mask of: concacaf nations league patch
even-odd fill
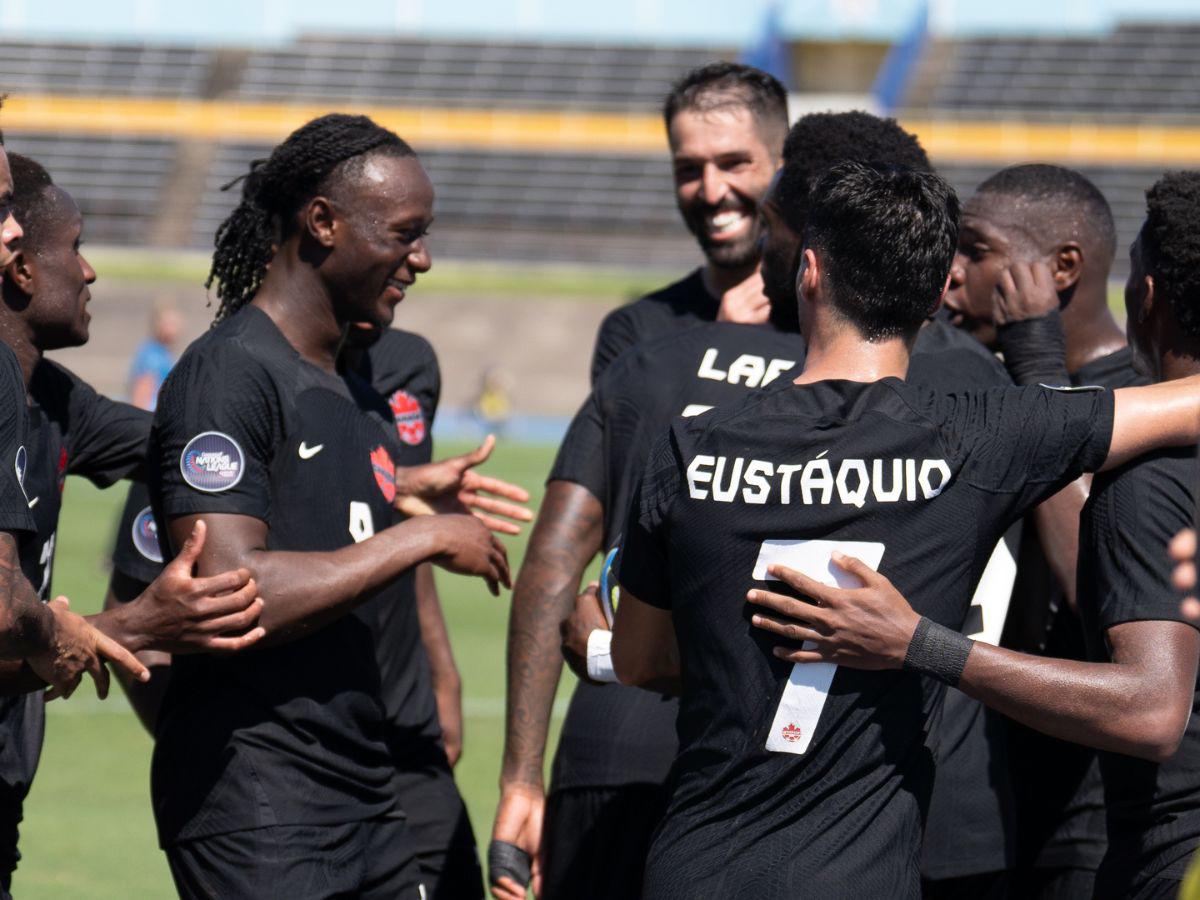
[[[132,530],[132,540],[135,547],[141,555],[151,562],[160,564],[164,561],[158,540],[156,523],[151,509],[148,505],[140,511],[133,521]]]
[[[180,463],[181,473],[186,483],[198,490],[206,492],[220,492],[231,488],[238,484],[244,472],[244,455],[239,445],[229,436],[220,432],[211,431],[202,433],[191,439],[183,450]]]

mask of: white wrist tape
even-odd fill
[[[611,653],[612,632],[607,630],[595,629],[588,635],[587,654],[587,671],[590,678],[599,682],[616,682],[617,678],[613,667]]]

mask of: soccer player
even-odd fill
[[[468,815],[450,771],[461,752],[461,697],[458,676],[430,567],[425,564],[396,580],[403,599],[396,600],[389,594],[375,601],[378,633],[377,649],[388,714],[388,743],[396,763],[401,803],[428,898],[482,896],[482,877]],[[367,382],[387,401],[394,417],[399,446],[398,463],[406,466],[428,463],[432,455],[432,426],[440,395],[440,371],[434,349],[416,333],[361,324],[350,327],[338,363]],[[147,501],[127,505],[114,552],[108,604],[114,606],[133,596],[161,570],[162,559],[154,518]],[[155,675],[148,684],[123,681],[138,715],[152,735],[169,675],[170,657],[138,655]]]
[[[1159,450],[1096,476],[1081,522],[1078,596],[1091,662],[1044,660],[984,647],[970,649],[961,681],[964,689],[1028,725],[1099,748],[1107,812],[1108,847],[1095,881],[1096,898],[1174,898],[1200,837],[1200,730],[1192,714],[1200,701],[1200,635],[1181,613],[1172,580],[1170,559],[1161,549],[1193,518],[1198,467],[1194,446]],[[1197,236],[1200,232],[1200,172],[1179,172],[1166,175],[1147,192],[1148,216],[1130,250],[1130,272],[1125,291],[1128,330],[1137,368],[1157,383],[1200,375],[1200,311],[1197,307]],[[831,608],[815,648],[852,666],[876,667],[888,652],[903,655],[907,645],[897,637],[917,616],[883,576],[863,572],[868,591],[818,591],[815,600]],[[866,612],[887,628],[848,626],[836,620],[843,603],[853,617]],[[874,635],[883,639],[878,646],[859,654],[853,647]]]
[[[9,158],[15,183],[11,209],[25,222],[24,237],[3,272],[0,339],[19,362],[19,390],[29,396],[28,428],[19,462],[22,496],[31,525],[16,547],[27,586],[39,603],[50,597],[61,496],[67,474],[80,474],[102,487],[142,471],[150,422],[148,412],[104,398],[64,368],[42,357],[46,351],[84,344],[88,338],[90,287],[96,275],[80,252],[83,221],[75,201],[35,162],[14,152]],[[252,645],[263,633],[253,627],[261,605],[247,571],[231,572],[208,579],[192,579],[191,567],[205,540],[201,524],[177,563],[141,591],[124,610],[90,617],[90,625],[103,634],[98,647],[133,678],[147,673],[128,651],[147,647],[175,650],[236,650]],[[23,802],[36,771],[44,729],[43,699],[39,692],[45,667],[6,663],[0,669],[7,695],[0,706],[0,885],[6,893],[18,860],[17,833]],[[102,697],[107,692],[108,677],[101,665],[88,666]],[[70,695],[79,674],[69,683],[53,682],[57,693]],[[48,605],[56,617],[68,613],[62,599]]]
[[[749,66],[719,62],[690,71],[676,84],[663,105],[680,214],[705,255],[705,264],[681,281],[608,314],[598,333],[593,357],[592,382],[623,352],[638,342],[669,335],[721,316],[740,322],[763,322],[768,312],[759,272],[762,198],[777,168],[787,128],[786,92],[775,78]],[[500,799],[493,837],[538,856],[544,807],[543,765],[551,708],[562,668],[558,626],[570,613],[584,568],[600,549],[604,535],[602,498],[592,494],[585,485],[551,478],[515,590],[509,628],[505,746]],[[616,876],[637,863],[655,819],[654,804],[669,765],[673,740],[672,705],[644,699],[632,692],[581,685],[573,699],[560,744],[553,779],[554,790],[574,790],[580,808],[564,812],[572,824],[555,830],[563,840],[581,839],[603,812],[603,841],[586,838],[590,846],[560,847],[559,859],[594,859]]]
[[[665,101],[663,111],[673,170],[677,205],[684,222],[704,253],[705,263],[682,280],[611,312],[601,324],[594,347],[591,372],[592,381],[627,348],[642,341],[718,318],[722,308],[742,322],[764,321],[768,310],[760,276],[761,200],[781,161],[780,156],[788,126],[786,89],[774,77],[756,68],[732,62],[715,62],[687,72],[674,86]]]
[[[948,184],[931,174],[846,162],[829,171],[812,191],[798,294],[808,353],[802,374],[671,431],[656,444],[628,518],[618,576],[622,591],[611,652],[616,673],[625,684],[681,680],[680,749],[672,771],[672,796],[648,858],[644,893],[653,898],[739,893],[765,897],[920,896],[918,864],[921,814],[933,772],[924,733],[941,706],[941,689],[928,675],[955,684],[969,639],[960,634],[975,586],[1002,531],[1026,511],[1086,470],[1118,465],[1155,446],[1192,442],[1200,431],[1200,379],[1113,393],[1004,388],[945,396],[904,383],[911,343],[945,291],[958,233],[959,206]],[[903,673],[791,667],[771,653],[772,640],[749,626],[746,589],[780,575],[783,562],[828,577],[832,550],[863,554],[919,601],[927,617]]]
[[[471,515],[422,515],[393,524],[394,510],[412,499],[433,510],[459,510],[491,482],[469,471],[490,453],[491,440],[473,454],[414,468],[396,467],[401,450],[391,409],[365,382],[335,366],[344,331],[353,322],[385,328],[406,290],[431,264],[424,238],[432,218],[433,189],[410,146],[366,117],[329,114],[298,128],[244,179],[242,201],[218,231],[212,274],[220,301],[215,327],[188,349],[163,387],[152,433],[151,499],[169,546],[176,547],[199,515],[208,520],[213,538],[199,558],[201,572],[235,563],[249,568],[260,586],[268,645],[236,656],[176,658],[156,729],[152,790],[160,836],[180,895],[238,897],[347,894],[362,897],[417,896],[421,878],[398,798],[396,768],[387,739],[389,705],[377,656],[378,602],[407,602],[396,579],[425,561],[484,578],[494,592],[509,580],[505,551],[483,521]]]
[[[1003,355],[1014,380],[1020,384],[1100,385],[1109,389],[1147,383],[1133,368],[1130,348],[1107,306],[1108,277],[1115,248],[1115,228],[1109,204],[1091,181],[1071,169],[1048,165],[1020,165],[1000,171],[983,182],[964,208],[963,225],[946,303],[957,323]],[[1009,762],[1016,801],[1018,850],[1014,889],[1023,896],[1088,895],[1105,846],[1104,806],[1095,751],[1008,722]],[[1013,649],[1078,660],[1087,658],[1081,623],[1073,609],[1079,513],[1088,491],[1085,478],[1038,508],[1024,532],[1012,605],[1002,644]],[[1054,290],[1008,292],[1014,303],[1005,305],[998,284],[1010,263],[1044,261],[1050,272]]]

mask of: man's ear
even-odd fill
[[[1075,285],[1082,276],[1084,261],[1084,254],[1080,245],[1075,242],[1068,242],[1057,247],[1050,261],[1050,267],[1054,278],[1056,291],[1061,294]]]
[[[818,291],[822,274],[819,260],[812,248],[805,248],[801,255],[796,284],[797,295],[806,302],[812,303]]]
[[[950,289],[952,280],[952,274],[948,272],[945,282],[935,304],[928,314],[928,318],[932,318],[941,308],[945,301],[947,294]]]
[[[14,286],[28,296],[32,296],[34,292],[35,264],[31,254],[22,249],[16,249],[8,265],[3,271],[3,277],[5,282]]]
[[[1155,284],[1153,276],[1148,274],[1143,277],[1141,288],[1141,296],[1138,302],[1136,313],[1138,323],[1142,324],[1149,320],[1154,313],[1156,300]]]
[[[338,220],[333,208],[332,202],[324,196],[316,196],[308,203],[304,211],[305,227],[310,236],[321,246],[328,249],[333,247],[338,224]]]

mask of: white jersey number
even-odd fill
[[[375,532],[371,507],[366,503],[358,501],[351,501],[349,509],[349,532],[356,543],[362,542],[373,536]]]

